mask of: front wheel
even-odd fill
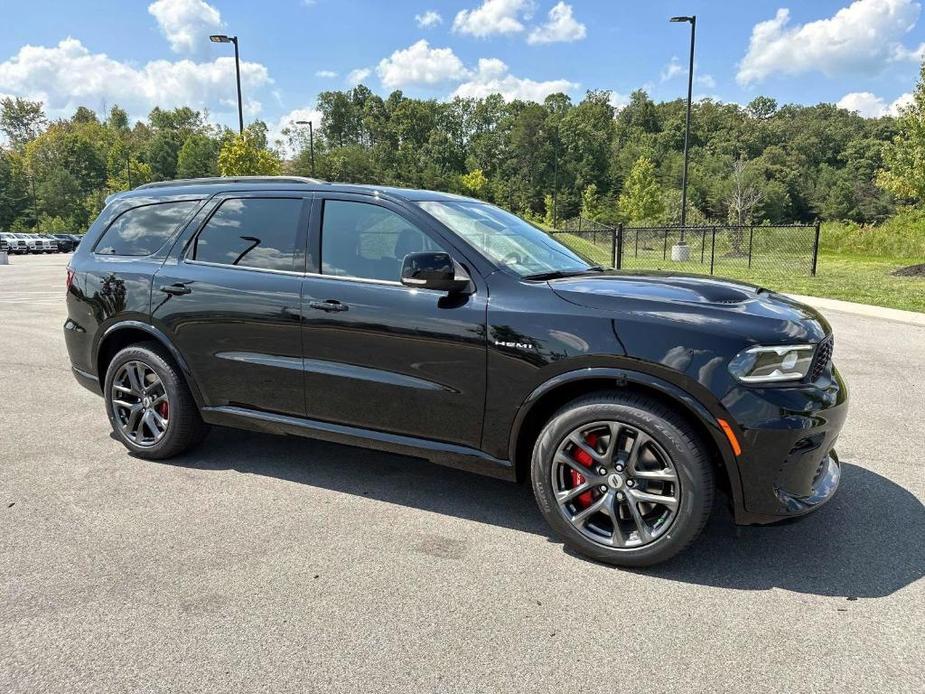
[[[104,390],[106,409],[114,432],[126,448],[140,457],[150,459],[165,459],[179,454],[198,443],[207,432],[207,425],[203,423],[195,402],[185,381],[167,352],[157,343],[141,343],[126,348],[117,353],[107,368]]]
[[[611,564],[632,567],[649,566],[666,560],[688,546],[700,534],[712,509],[714,489],[712,465],[696,432],[685,419],[658,401],[638,394],[605,392],[578,399],[558,411],[543,428],[533,451],[531,474],[535,498],[545,518],[568,546],[588,557]]]

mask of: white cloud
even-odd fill
[[[913,98],[912,93],[904,93],[888,105],[882,97],[866,92],[854,92],[846,94],[837,102],[837,107],[853,111],[866,118],[875,118],[887,115],[896,116],[900,114],[900,110],[912,102]]]
[[[384,86],[392,89],[414,84],[432,85],[465,78],[467,73],[462,62],[450,48],[431,48],[426,40],[422,39],[405,49],[396,50],[389,58],[382,59],[377,66],[377,72]]]
[[[218,10],[202,0],[157,0],[148,6],[148,11],[156,20],[174,52],[202,53],[208,42],[208,35],[222,28],[221,16]]]
[[[364,68],[357,68],[350,71],[347,75],[345,81],[350,86],[355,86],[365,81],[372,72],[370,68],[362,67]]]
[[[268,127],[268,142],[280,149],[284,156],[293,156],[298,148],[291,146],[288,138],[284,137],[282,133],[283,129],[289,129],[292,136],[304,135],[305,142],[307,139],[308,126],[295,125],[295,121],[310,121],[315,131],[319,129],[322,119],[322,112],[310,107],[303,107],[292,110],[281,117],[273,124]]]
[[[586,35],[586,26],[574,19],[572,6],[560,1],[549,11],[547,22],[532,29],[526,41],[530,44],[540,44],[558,42],[571,42],[584,39]]]
[[[673,56],[670,61],[661,72],[661,81],[664,82],[672,79],[682,74],[686,75],[687,71],[685,67],[682,66],[677,56]]]
[[[711,89],[715,88],[717,83],[714,77],[710,73],[705,73],[697,75],[695,69],[695,75],[694,82],[706,88]]]
[[[889,63],[899,60],[919,60],[924,47],[909,49],[901,43],[902,37],[916,24],[921,6],[912,0],[855,0],[850,6],[841,9],[832,17],[789,27],[789,9],[779,8],[774,18],[756,24],[753,28],[748,51],[739,66],[737,81],[744,85],[760,81],[773,74],[795,75],[817,70],[828,76],[840,74],[877,74]]]
[[[315,77],[326,78],[335,78],[339,75],[336,71],[326,70],[320,70],[315,72]]]
[[[524,26],[520,19],[529,19],[533,6],[532,0],[484,0],[479,7],[469,10],[462,10],[455,16],[452,28],[454,32],[471,35],[481,38],[496,34],[511,34],[520,32],[524,30]]]
[[[612,91],[610,96],[609,103],[615,110],[620,110],[629,104],[631,100],[630,95],[615,91]]]
[[[437,12],[433,10],[429,10],[421,14],[415,16],[415,21],[418,27],[425,29],[432,28],[442,23],[443,20],[441,15]]]
[[[686,77],[688,73],[688,67],[680,62],[677,56],[673,56],[669,63],[663,69],[661,73],[661,81],[665,82],[680,76]],[[694,83],[707,88],[712,89],[716,87],[716,80],[710,73],[698,73],[697,66],[695,62],[695,72]]]
[[[43,101],[52,117],[68,115],[80,104],[96,109],[104,103],[119,104],[134,117],[143,117],[155,106],[170,108],[186,105],[199,109],[208,108],[218,113],[236,114],[235,75],[234,57],[224,56],[209,62],[155,60],[140,67],[115,60],[102,53],[91,53],[78,39],[68,38],[53,47],[24,45],[16,55],[0,64],[0,90]],[[272,82],[266,67],[258,63],[241,61],[241,76],[247,114],[255,115],[262,106],[252,95],[256,90]]]
[[[511,75],[506,64],[497,58],[483,58],[479,60],[477,70],[472,73],[467,81],[459,85],[451,96],[466,98],[483,98],[494,93],[499,93],[508,101],[519,99],[541,102],[550,94],[558,92],[567,92],[578,89],[580,85],[563,79],[540,82]]]

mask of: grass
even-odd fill
[[[715,276],[739,279],[782,292],[829,298],[914,311],[925,312],[925,277],[896,277],[889,274],[895,269],[925,261],[925,257],[894,258],[860,253],[833,252],[834,243],[823,244],[818,261],[816,277],[810,274],[809,261],[805,254],[770,253],[756,247],[751,268],[746,257],[731,257],[731,246],[721,246],[718,239],[714,271]],[[663,246],[657,242],[642,243],[638,252],[626,242],[623,266],[625,270],[644,269],[709,274],[709,249],[701,263],[699,239],[691,239],[691,261],[675,262],[663,259]],[[588,239],[569,234],[557,234],[556,238],[591,260],[606,266],[612,266],[611,245],[603,238],[596,244]],[[842,229],[843,247],[866,247],[871,241],[866,235],[885,232],[855,229],[852,234]]]

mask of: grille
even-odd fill
[[[811,370],[810,378],[814,381],[821,377],[821,376],[831,361],[834,347],[834,336],[830,335],[818,345]]]

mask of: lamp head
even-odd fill
[[[210,41],[216,43],[231,43],[232,39],[226,35],[210,35]]]

